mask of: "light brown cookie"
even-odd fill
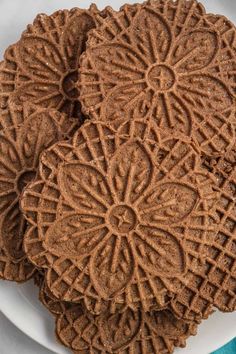
[[[79,81],[80,99],[84,113],[97,119],[114,122],[118,125],[120,120],[138,118],[153,118],[158,126],[170,132],[178,131],[193,138],[203,153],[210,156],[218,156],[230,149],[235,138],[235,133],[233,125],[235,121],[236,63],[235,40],[236,30],[232,23],[222,16],[207,15],[202,5],[194,0],[189,1],[181,0],[150,0],[141,4],[125,5],[117,12],[110,9],[106,18],[98,28],[90,32],[87,49],[81,58]]]
[[[177,315],[189,319],[193,319],[199,317],[204,317],[210,307],[219,309],[224,312],[231,312],[236,310],[236,149],[234,148],[227,156],[213,161],[207,164],[207,168],[215,175],[217,184],[215,188],[219,195],[216,206],[216,218],[218,225],[213,242],[208,244],[203,250],[206,257],[205,264],[198,263],[194,272],[187,272],[183,289],[172,303],[172,308]]]
[[[177,319],[170,311],[166,310],[150,313],[145,313],[140,311],[136,313],[128,309],[124,313],[112,315],[107,312],[99,316],[95,316],[84,310],[80,304],[76,304],[59,301],[51,294],[41,276],[40,297],[41,301],[56,318],[56,333],[59,341],[70,349],[75,353],[103,354],[110,353],[118,353],[123,354],[132,352],[139,353],[155,354],[153,353],[163,354],[172,353],[174,347],[184,347],[189,336],[196,334],[197,328],[197,324]]]
[[[78,305],[72,305],[72,307],[57,317],[57,326],[56,332],[58,337],[61,342],[75,353],[92,354],[105,354],[112,353],[127,354],[131,353],[140,354],[164,354],[173,353],[175,347],[185,347],[186,341],[191,335],[195,335],[197,330],[197,324],[184,321],[175,318],[171,312],[166,310],[152,313],[134,312],[131,310],[127,310],[121,314],[106,314],[98,316],[93,316],[85,311]]]
[[[55,316],[60,315],[62,314],[73,306],[73,304],[68,302],[57,300],[59,299],[55,298],[48,288],[44,279],[44,276],[42,276],[39,288],[40,288],[39,297],[39,299],[44,306],[49,310],[49,312]]]
[[[42,155],[40,167],[40,176],[36,182],[29,185],[22,194],[21,206],[24,214],[30,225],[26,235],[24,244],[27,255],[33,264],[47,270],[46,278],[49,289],[58,299],[77,302],[83,298],[90,311],[101,312],[103,303],[112,303],[114,311],[121,306],[128,306],[134,309],[141,308],[147,311],[151,308],[162,308],[179,290],[179,278],[183,279],[194,259],[203,259],[202,249],[214,230],[214,221],[211,210],[215,195],[212,189],[212,177],[201,168],[197,152],[190,142],[180,138],[162,138],[161,133],[152,122],[141,121],[128,121],[116,132],[102,122],[89,122],[84,124],[75,135],[71,144],[57,144]]]
[[[112,315],[107,312],[99,316],[95,316],[86,311],[80,304],[75,304],[57,300],[51,293],[47,287],[42,274],[40,277],[40,294],[39,299],[56,318],[56,334],[60,342],[76,353],[103,354],[114,353],[127,354],[131,352],[152,354],[153,353],[163,354],[172,353],[174,347],[185,347],[188,337],[196,334],[197,328],[197,323],[177,319],[169,310],[165,310],[151,313],[145,313],[141,311],[136,313],[130,310],[126,310],[121,314]]]
[[[20,102],[24,101],[31,102],[45,108],[54,108],[61,112],[65,112],[71,117],[77,117],[83,121],[83,117],[81,113],[80,104],[78,100],[78,90],[76,86],[76,82],[78,78],[78,70],[80,55],[84,51],[88,33],[90,29],[94,28],[104,14],[99,12],[96,6],[92,5],[89,10],[83,10],[76,8],[69,10],[60,10],[49,16],[45,14],[39,14],[34,21],[32,25],[28,25],[27,30],[23,33],[19,42],[8,48],[5,53],[3,66],[0,70],[0,106],[5,109],[9,97],[13,94]]]
[[[19,208],[19,198],[22,191],[28,183],[34,179],[37,172],[39,161],[39,157],[42,151],[50,146],[54,143],[66,138],[78,128],[77,120],[68,119],[66,115],[51,109],[38,108],[28,104],[21,106],[16,105],[11,102],[6,110],[2,111],[0,122],[0,149],[1,153],[0,160],[0,277],[8,280],[23,281],[27,280],[34,273],[34,266],[27,261],[22,245],[23,239],[27,224]]]

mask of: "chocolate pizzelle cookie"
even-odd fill
[[[84,113],[93,118],[112,122],[117,125],[124,119],[143,118],[152,117],[158,126],[171,132],[178,131],[188,136],[192,137],[203,153],[210,156],[219,156],[231,148],[235,135],[234,127],[235,119],[235,71],[236,63],[235,40],[236,30],[232,23],[222,16],[207,15],[201,4],[195,1],[150,0],[142,4],[125,5],[117,12],[110,9],[106,17],[98,28],[90,32],[87,48],[81,59],[79,81],[80,99]]]
[[[0,122],[0,149],[1,153],[0,160],[0,277],[8,280],[23,281],[27,280],[34,273],[34,266],[27,261],[22,245],[24,233],[27,225],[19,208],[19,198],[22,191],[28,183],[34,179],[37,172],[39,161],[39,157],[42,151],[60,140],[68,138],[78,127],[77,121],[69,119],[66,115],[51,109],[40,108],[27,104],[20,106],[16,105],[11,102],[6,110],[2,111]]]
[[[120,314],[113,314],[105,313],[96,317],[83,309],[81,305],[59,301],[51,294],[42,278],[40,289],[40,299],[45,306],[56,317],[56,333],[58,338],[61,342],[75,353],[103,354],[114,353],[119,353],[126,354],[130,353],[145,354],[155,353],[162,354],[172,353],[175,347],[185,347],[187,338],[196,334],[197,328],[197,323],[177,319],[170,311],[166,310],[150,313],[145,313],[141,311],[135,312],[131,310],[127,310]]]
[[[206,262],[202,264],[198,263],[195,271],[188,272],[186,275],[183,289],[172,303],[172,308],[177,315],[189,319],[195,319],[198,317],[202,318],[208,312],[209,308],[213,306],[224,312],[231,312],[236,310],[236,146],[226,156],[212,162],[206,166],[214,173],[217,183],[215,188],[218,193],[218,197],[216,205],[217,230],[213,241],[206,246],[203,251],[206,256]]]
[[[18,42],[8,48],[0,65],[0,279],[22,282],[32,279],[39,292],[39,300],[52,315],[57,339],[74,354],[172,354],[177,347],[185,347],[187,338],[196,334],[198,325],[215,311],[228,312],[236,311],[236,27],[224,16],[208,14],[198,0],[149,0],[138,4],[126,4],[117,11],[108,6],[101,12],[93,3],[87,11],[78,8],[57,11],[50,15],[39,14],[22,34]]]
[[[49,16],[45,14],[39,14],[34,21],[33,24],[28,26],[18,43],[13,45],[6,50],[2,67],[0,69],[0,107],[5,108],[7,104],[9,97],[13,94],[18,101],[23,101],[32,102],[37,105],[46,108],[54,108],[61,112],[65,112],[71,117],[77,117],[83,120],[78,99],[78,90],[76,86],[76,82],[78,78],[78,68],[80,56],[84,50],[89,30],[95,27],[104,13],[98,11],[95,5],[91,5],[90,10],[80,10],[78,7],[71,10],[60,10]]]
[[[135,312],[129,309],[120,314],[105,314],[98,316],[93,316],[82,309],[80,305],[73,305],[62,314],[57,316],[56,325],[56,333],[60,341],[69,348],[76,354],[101,354],[117,353],[124,354],[134,353],[137,354],[148,354],[152,353],[165,354],[173,353],[175,347],[185,347],[187,338],[196,334],[197,328],[197,324],[177,319],[171,312],[167,310],[155,312],[151,314],[139,311]]]
[[[45,268],[47,285],[53,295],[62,300],[77,302],[84,298],[88,310],[98,313],[104,310],[103,305],[111,303],[113,313],[122,306],[128,306],[133,309],[141,308],[146,311],[152,308],[163,308],[179,290],[179,279],[183,280],[188,269],[194,267],[196,259],[202,261],[205,256],[202,252],[204,245],[214,233],[214,221],[211,210],[215,197],[212,187],[214,183],[210,174],[200,167],[200,161],[197,152],[190,142],[183,139],[174,137],[162,140],[161,131],[151,122],[138,121],[127,121],[117,132],[102,122],[89,122],[83,125],[75,135],[71,143],[59,143],[43,153],[40,165],[40,175],[37,181],[29,185],[22,194],[21,205],[24,214],[30,226],[25,236],[24,244],[27,255],[31,262],[40,268]]]

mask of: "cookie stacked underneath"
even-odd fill
[[[196,334],[197,325],[214,311],[231,312],[236,310],[236,144],[235,137],[236,115],[236,70],[235,27],[223,16],[206,14],[202,5],[194,0],[150,0],[142,4],[124,5],[118,12],[109,7],[100,12],[94,4],[87,10],[74,9],[58,11],[50,16],[38,15],[33,24],[29,25],[19,41],[7,50],[0,68],[0,104],[1,108],[0,131],[0,278],[22,282],[33,277],[40,290],[40,300],[55,317],[56,333],[60,341],[75,353],[92,354],[161,354],[172,353],[175,347],[184,347],[189,336]]]

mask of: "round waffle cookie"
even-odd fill
[[[26,104],[22,107],[14,104],[11,102],[6,110],[2,111],[0,123],[0,149],[1,153],[0,160],[0,277],[8,280],[25,281],[31,276],[34,271],[34,266],[27,261],[22,245],[24,232],[25,232],[27,225],[19,208],[19,197],[22,191],[28,183],[34,179],[38,168],[40,154],[46,148],[57,142],[70,136],[78,127],[77,120],[68,119],[66,115],[51,109],[46,109]]]
[[[93,316],[82,309],[80,305],[74,305],[62,314],[57,316],[56,327],[56,332],[59,340],[76,354],[105,354],[112,353],[127,354],[131,353],[140,354],[149,354],[153,353],[164,354],[173,353],[175,347],[185,347],[187,338],[196,334],[197,328],[197,324],[176,319],[170,311],[166,310],[151,313],[135,312],[129,309],[120,314],[105,314],[98,316]]]
[[[112,303],[112,312],[123,306],[128,306],[134,309],[141,308],[146,311],[152,308],[162,308],[179,290],[179,278],[183,280],[188,269],[194,266],[194,260],[202,260],[204,243],[214,234],[214,221],[211,209],[216,196],[212,188],[213,181],[211,175],[201,168],[198,154],[189,141],[179,138],[162,139],[161,133],[153,122],[132,121],[123,124],[117,132],[102,122],[89,122],[84,124],[74,136],[71,143],[62,143],[56,144],[42,155],[38,180],[28,186],[22,194],[21,205],[24,214],[30,226],[25,236],[24,242],[25,250],[30,261],[38,267],[45,268],[47,285],[53,295],[62,300],[78,302],[83,298],[88,309],[96,313],[103,311],[103,304]]]
[[[71,10],[60,10],[49,16],[45,14],[39,14],[34,21],[33,24],[28,26],[18,43],[11,46],[6,50],[4,57],[4,62],[0,70],[0,107],[5,108],[9,98],[13,94],[20,101],[32,102],[45,108],[54,108],[59,111],[67,113],[70,117],[77,117],[83,120],[78,99],[78,90],[76,86],[76,82],[78,78],[78,69],[80,54],[84,51],[88,33],[90,29],[94,28],[104,14],[99,12],[95,5],[92,5],[89,10],[80,10],[78,7]]]
[[[89,116],[100,120],[111,121],[118,125],[120,120],[127,119],[152,117],[158,126],[171,132],[178,131],[193,138],[203,153],[209,156],[218,156],[231,148],[234,137],[236,80],[235,69],[236,65],[235,38],[236,31],[234,26],[222,16],[207,15],[202,5],[194,0],[189,1],[179,0],[150,0],[142,4],[124,5],[118,13],[109,8],[107,16],[99,27],[90,32],[86,51],[81,58],[79,81],[80,98],[83,112]]]
[[[197,324],[177,319],[171,312],[167,310],[151,313],[145,313],[140,311],[136,313],[131,310],[127,310],[123,313],[113,315],[105,313],[99,316],[94,316],[83,309],[81,305],[59,301],[51,294],[42,278],[41,277],[40,299],[46,307],[56,318],[56,332],[58,339],[75,353],[92,354],[97,354],[120,353],[124,354],[133,353],[137,354],[139,353],[146,354],[154,353],[163,354],[172,353],[175,347],[184,347],[188,338],[192,335],[195,335],[197,330]]]
[[[236,149],[234,149],[224,157],[217,160],[211,161],[210,168],[216,178],[217,184],[216,189],[219,195],[216,206],[216,217],[218,225],[213,241],[203,249],[206,256],[206,262],[202,264],[199,263],[194,272],[190,271],[186,275],[183,289],[172,303],[172,308],[179,317],[190,319],[203,318],[210,307],[215,307],[224,312],[236,311]]]

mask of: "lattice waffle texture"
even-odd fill
[[[78,70],[80,55],[84,51],[88,33],[90,29],[94,28],[99,22],[100,17],[105,16],[105,12],[99,12],[95,5],[91,5],[90,10],[83,10],[76,8],[69,10],[60,10],[49,16],[45,14],[39,14],[31,25],[24,31],[20,40],[6,50],[3,62],[0,69],[0,108],[6,108],[8,101],[13,96],[20,103],[25,102],[30,102],[45,108],[54,108],[61,112],[67,113],[71,117],[77,117],[82,123],[83,119],[80,107],[80,103],[78,99],[78,91],[75,85],[78,78]]]
[[[214,230],[211,207],[214,203],[215,194],[212,188],[213,181],[210,175],[201,168],[197,152],[191,144],[179,138],[162,139],[161,132],[151,122],[137,121],[125,123],[118,132],[100,122],[89,122],[84,124],[75,135],[71,143],[56,144],[42,155],[40,167],[40,176],[36,182],[29,185],[23,192],[21,203],[22,210],[30,226],[25,237],[25,250],[32,263],[47,270],[47,284],[51,292],[59,299],[76,302],[84,298],[89,310],[98,313],[111,302],[114,311],[121,306],[128,306],[134,309],[141,308],[146,311],[154,307],[161,308],[166,305],[172,296],[179,292],[179,280],[185,277],[186,271],[194,266],[194,260],[202,260],[202,249]]]
[[[19,199],[22,191],[27,184],[34,179],[37,173],[39,161],[39,157],[42,151],[60,140],[63,140],[72,135],[79,126],[76,120],[69,119],[66,115],[52,109],[46,109],[26,104],[21,107],[10,102],[7,109],[2,111],[0,123],[0,149],[1,153],[0,160],[0,278],[21,282],[26,280],[31,277],[34,272],[34,268],[27,260],[22,246],[23,238],[27,225],[19,208]]]
[[[120,120],[127,119],[152,117],[158,126],[171,132],[178,131],[193,138],[203,154],[211,156],[218,156],[232,147],[235,134],[234,126],[235,120],[235,70],[236,64],[235,41],[235,27],[222,16],[207,15],[201,4],[196,1],[151,0],[141,4],[125,5],[117,12],[111,9],[107,12],[107,16],[98,27],[90,32],[86,51],[81,58],[79,81],[80,99],[84,113],[91,117],[119,124]]]
[[[211,170],[215,176],[217,183],[215,189],[218,193],[218,199],[216,205],[216,218],[218,226],[213,242],[208,245],[205,249],[206,261],[202,265],[198,263],[197,271],[193,272],[188,272],[186,279],[188,283],[173,302],[172,307],[178,315],[185,318],[192,319],[198,316],[202,317],[208,310],[210,306],[216,307],[220,310],[226,312],[236,311],[236,203],[236,151],[234,149],[224,157],[217,160],[211,161]]]
[[[196,334],[197,328],[197,324],[175,318],[173,314],[167,310],[152,313],[134,312],[128,309],[121,314],[118,313],[113,315],[107,313],[97,316],[92,315],[82,308],[81,305],[58,301],[51,293],[41,277],[42,281],[40,287],[40,299],[47,308],[55,317],[57,338],[74,353],[93,354],[105,354],[112,353],[129,354],[133,353],[138,354],[147,354],[154,353],[163,354],[172,353],[175,347],[184,347],[189,336]]]

